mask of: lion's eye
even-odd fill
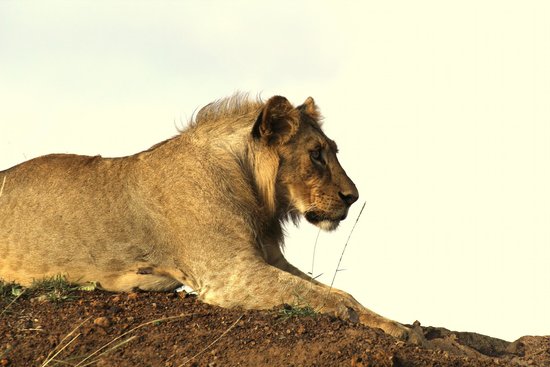
[[[324,165],[324,161],[322,157],[322,154],[321,149],[317,149],[310,152],[310,157],[313,162],[319,164]]]

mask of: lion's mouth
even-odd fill
[[[324,215],[320,213],[311,211],[305,213],[305,217],[310,223],[315,224],[319,222],[324,220],[328,220],[328,218]]]
[[[343,214],[336,218],[328,215],[324,213],[317,211],[309,211],[305,213],[305,215],[306,219],[313,224],[317,223],[321,221],[336,221],[338,222],[347,218],[347,212],[346,210]]]
[[[307,211],[304,215],[307,221],[319,227],[324,230],[331,231],[337,228],[341,220],[345,219],[347,215],[347,211],[339,217],[337,218],[332,217],[324,213],[316,211]]]

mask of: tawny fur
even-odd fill
[[[33,159],[0,173],[0,182],[4,182],[0,200],[0,278],[28,286],[35,279],[62,274],[71,282],[81,283],[93,281],[109,291],[154,290],[171,290],[182,284],[191,285],[205,302],[222,306],[264,309],[284,303],[309,305],[320,311],[358,320],[368,325],[380,327],[392,335],[407,339],[410,330],[363,307],[347,293],[320,284],[288,263],[281,252],[284,221],[298,219],[300,215],[322,228],[333,230],[346,215],[348,208],[358,198],[357,190],[336,159],[336,144],[324,135],[319,124],[320,114],[311,97],[295,109],[284,97],[275,96],[265,102],[236,95],[208,105],[199,111],[194,121],[178,135],[143,152],[124,158],[108,158],[71,155],[50,155]]]

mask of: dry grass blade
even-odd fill
[[[179,367],[181,367],[192,361],[194,359],[202,354],[206,351],[216,343],[223,337],[241,320],[244,315],[241,315],[235,322],[218,337],[200,351],[194,355],[185,360]]]
[[[63,338],[56,348],[49,353],[46,359],[41,366],[41,367],[45,367],[46,366],[58,355],[68,346],[78,338],[81,334],[78,334],[72,338],[72,339],[56,352],[55,352],[58,347],[62,345],[64,341],[77,331],[82,325],[90,319],[90,317],[88,317],[77,326],[68,334]]]
[[[310,275],[312,279],[315,279],[316,277],[314,274],[314,267],[316,251],[317,246],[319,237],[320,235],[321,229],[319,228],[315,241],[313,251],[312,260],[311,271]]]
[[[136,336],[132,336],[127,339],[102,352],[94,359],[85,364],[84,364],[80,366],[85,367],[94,364],[98,362],[100,357],[109,353],[128,343],[138,337]],[[80,365],[81,361],[78,365],[76,366]]]
[[[26,289],[22,291],[4,308],[0,314],[1,317],[14,302],[25,293]]]
[[[81,335],[80,333],[76,335],[68,342],[54,354],[50,357],[50,355],[53,351],[51,352],[46,360],[41,366],[42,367],[43,367],[47,366],[50,362],[54,361],[55,357],[59,354],[72,343]]]
[[[328,293],[332,290],[336,275],[340,269],[340,265],[350,239],[357,224],[365,207],[366,203],[365,201],[363,205],[364,206],[362,206],[357,218],[349,234],[342,251],[335,271],[330,286]]]
[[[182,314],[182,315],[167,317],[168,318],[155,319],[139,325],[135,327],[115,338],[98,349],[89,355],[73,367],[86,366],[92,364],[92,362],[84,363],[103,350],[118,340],[131,333],[138,329],[151,324],[164,322],[185,317],[192,314]],[[125,341],[107,351],[100,353],[98,357],[107,353],[132,340],[134,338],[130,338]],[[92,361],[95,362],[96,360]]]

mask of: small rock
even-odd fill
[[[96,325],[103,327],[109,327],[111,324],[110,320],[106,317],[99,317],[95,319],[94,319],[93,323]]]
[[[128,294],[128,300],[135,300],[140,297],[139,296],[138,293],[134,292]]]
[[[10,362],[7,358],[4,358],[0,360],[0,366],[9,366]]]

